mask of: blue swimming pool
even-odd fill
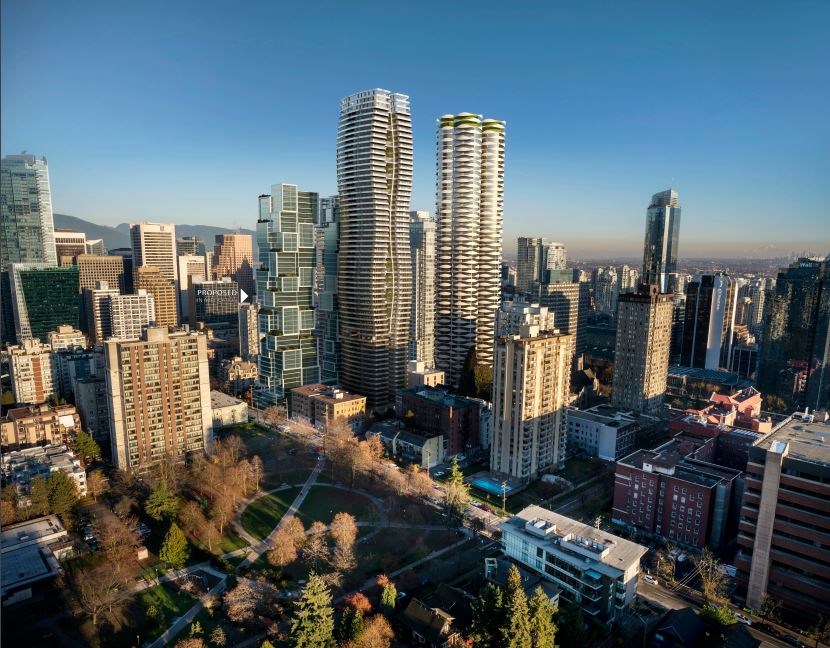
[[[503,493],[503,481],[489,474],[479,474],[468,478],[468,482],[475,488],[490,494],[501,496]],[[506,487],[506,495],[510,495],[522,489],[521,486],[508,481]]]

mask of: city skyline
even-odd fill
[[[606,9],[601,20],[591,20],[591,39],[581,37],[592,9],[510,9],[497,13],[508,45],[494,57],[475,41],[473,28],[433,51],[375,57],[360,23],[368,7],[323,23],[308,44],[286,29],[278,38],[244,38],[246,23],[209,5],[195,22],[185,7],[166,7],[160,23],[122,8],[87,13],[7,2],[3,7],[3,105],[4,155],[27,150],[51,160],[54,211],[112,225],[143,220],[253,227],[252,192],[288,176],[324,196],[335,193],[336,102],[345,95],[375,87],[393,88],[411,96],[415,160],[412,209],[434,212],[433,134],[440,114],[462,111],[499,115],[512,133],[506,151],[504,251],[513,255],[518,236],[542,236],[564,243],[575,257],[635,256],[642,240],[643,196],[674,186],[682,195],[685,214],[679,258],[702,256],[781,256],[806,250],[824,255],[830,243],[823,221],[829,192],[821,181],[827,166],[827,72],[819,63],[826,48],[816,27],[828,9],[804,4],[793,8],[719,11],[719,21],[710,24],[706,8],[671,8],[654,15],[644,6]],[[289,51],[303,51],[304,101],[287,102],[265,82],[269,63]],[[409,8],[411,21],[375,13],[366,25],[396,21],[396,39],[415,39],[427,30],[433,12],[426,6]],[[439,62],[461,52],[488,60],[488,74],[459,77]],[[311,18],[304,7],[277,15],[288,26]],[[106,24],[127,19],[136,28],[114,40]],[[275,18],[276,9],[261,5],[251,9],[259,21]],[[495,14],[484,8],[475,20],[487,26]],[[21,40],[31,33],[41,33],[38,49]],[[690,37],[705,26],[706,43]],[[649,99],[660,78],[659,102]],[[716,227],[718,244],[704,243]],[[278,142],[278,151],[261,145],[262,141]],[[226,164],[237,156],[244,164]]]

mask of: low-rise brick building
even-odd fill
[[[302,418],[315,426],[324,429],[335,421],[346,421],[353,431],[357,432],[362,428],[366,413],[366,396],[349,392],[337,386],[329,386],[318,383],[295,388],[290,391],[289,404],[289,416]]]

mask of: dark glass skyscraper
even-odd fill
[[[340,345],[338,325],[338,296],[337,291],[340,213],[339,200],[336,195],[320,200],[320,219],[317,231],[317,301],[315,333],[318,339],[318,350],[322,382],[326,384],[338,384],[340,380]]]
[[[660,293],[677,293],[677,265],[678,241],[681,211],[678,193],[671,189],[653,195],[647,214],[644,248],[643,270],[641,276],[641,284],[658,285]]]
[[[79,328],[81,298],[79,292],[79,268],[75,266],[51,267],[41,264],[12,264],[9,271],[11,287],[10,301],[12,303],[17,340],[36,338],[45,342],[49,332],[56,330],[59,325],[71,325],[75,330]]]
[[[735,281],[723,273],[700,275],[687,286],[681,353],[681,364],[686,366],[716,370],[730,367],[737,301]]]
[[[768,317],[761,349],[758,386],[764,395],[772,395],[782,398],[793,410],[805,407],[816,409],[830,406],[830,372],[827,367],[830,362],[830,260],[802,258],[779,271],[774,293],[768,306]]]

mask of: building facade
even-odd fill
[[[738,591],[746,593],[746,606],[760,610],[766,594],[783,604],[784,608],[801,616],[812,617],[830,615],[830,543],[826,542],[830,535],[830,447],[826,444],[830,435],[830,425],[825,419],[826,414],[817,419],[811,415],[795,417],[750,447],[745,487],[740,515],[738,542],[739,551],[734,561]]]
[[[175,284],[178,278],[178,270],[176,260],[177,255],[175,225],[143,222],[130,225],[130,232],[134,273],[139,267],[150,266],[155,267],[163,277]]]
[[[529,319],[519,326],[518,334],[508,334],[497,339],[493,377],[493,430],[491,444],[490,468],[492,472],[526,483],[549,471],[557,471],[563,468],[566,454],[566,406],[569,393],[571,366],[575,344],[574,336],[543,328]]]
[[[581,369],[581,362],[586,346],[586,332],[588,313],[590,305],[590,288],[588,282],[555,282],[541,284],[539,305],[546,307],[554,316],[554,325],[563,333],[575,335],[575,350],[573,366],[575,370]]]
[[[802,258],[779,271],[774,293],[769,301],[767,323],[764,331],[759,360],[758,387],[764,394],[778,397],[793,410],[805,408],[818,409],[830,407],[830,260]]]
[[[337,170],[340,213],[338,272],[338,293],[342,383],[347,389],[366,393],[370,410],[386,410],[393,405],[395,390],[403,386],[405,379],[412,293],[412,274],[409,241],[409,216],[412,181],[412,130],[408,96],[379,89],[349,95],[341,101],[337,146]]]
[[[207,258],[203,255],[185,255],[179,254],[176,260],[178,268],[178,305],[181,321],[189,321],[191,316],[190,309],[189,291],[191,283],[198,277],[201,281],[210,281],[212,276],[207,265]]]
[[[532,504],[498,526],[502,533],[501,542],[505,555],[556,584],[561,590],[561,598],[580,607],[584,613],[600,621],[606,622],[624,618],[636,595],[641,558],[646,554],[647,548],[635,543]]]
[[[614,378],[612,388],[612,405],[642,413],[657,413],[663,409],[663,399],[666,389],[671,338],[671,327],[673,312],[673,300],[671,295],[659,294],[657,286],[642,286],[637,293],[630,293],[620,296],[618,307]]]
[[[615,461],[630,453],[633,448],[638,427],[635,417],[628,412],[600,405],[586,410],[569,408],[567,415],[567,427],[568,455],[572,456],[580,453],[607,461]]]
[[[413,429],[423,435],[441,434],[447,441],[446,447],[448,455],[466,454],[483,446],[479,432],[482,408],[485,406],[483,401],[453,394],[445,387],[415,386],[398,392],[396,403],[396,414],[401,419],[410,421]]]
[[[594,290],[594,308],[597,313],[613,316],[616,314],[618,300],[620,291],[619,288],[619,281],[616,268],[612,266],[595,268],[593,276]]]
[[[681,210],[678,193],[671,189],[653,195],[651,202],[647,210],[643,266],[641,282],[648,285],[657,285],[661,293],[683,292],[679,289],[678,280],[677,263]]]
[[[436,293],[436,367],[444,371],[449,385],[457,385],[465,361],[471,352],[475,353],[476,363],[493,366],[495,314],[499,307],[501,279],[503,213],[505,122],[466,113],[442,116],[439,120],[437,139],[436,242],[437,248]]]
[[[316,274],[317,298],[315,335],[318,339],[318,354],[321,371],[321,383],[334,385],[340,383],[340,343],[338,319],[339,306],[337,293],[339,242],[340,209],[338,196],[331,196],[320,200],[320,209],[319,226],[317,230],[317,269]]]
[[[350,393],[341,388],[329,386],[320,383],[292,388],[289,401],[289,413],[291,417],[299,417],[324,430],[334,423],[345,422],[355,433],[361,429],[366,416],[367,398],[359,394]]]
[[[174,327],[178,325],[177,295],[174,281],[166,277],[158,267],[145,265],[135,268],[134,276],[135,288],[137,292],[144,290],[152,298],[155,310],[155,324],[162,327]]]
[[[218,280],[229,276],[246,294],[253,295],[255,288],[253,266],[254,266],[253,249],[253,238],[250,234],[232,233],[230,234],[219,234],[215,236],[215,242],[213,258],[213,275]]]
[[[410,246],[412,262],[412,307],[410,321],[409,350],[408,360],[422,360],[431,368],[435,362],[435,222],[427,212],[413,211],[410,215]]]
[[[21,345],[9,347],[9,362],[13,395],[17,404],[39,404],[45,402],[50,395],[56,392],[56,372],[54,367],[51,347],[33,339],[25,339]]]
[[[296,185],[281,184],[272,186],[272,194],[259,197],[259,219],[257,223],[257,241],[260,258],[256,274],[260,332],[264,334],[258,359],[259,369],[259,384],[254,396],[257,406],[268,407],[284,400],[291,388],[319,382],[320,372],[317,354],[317,343],[313,336],[314,318],[312,294],[314,283],[315,259],[314,225],[317,221],[318,197],[316,193],[299,191]]]
[[[10,292],[4,292],[3,302],[11,304],[17,341],[32,338],[45,340],[48,334],[62,324],[66,324],[78,329],[80,325],[79,273],[77,266],[49,267],[42,264],[14,264],[9,268]]]
[[[75,407],[71,405],[52,406],[41,404],[25,407],[8,409],[5,418],[0,419],[0,434],[3,450],[24,448],[37,445],[58,444],[66,445],[74,440],[74,436],[81,428],[81,422]]]
[[[119,297],[120,293],[117,287],[110,288],[107,281],[98,281],[93,289],[87,288],[82,291],[85,313],[85,328],[91,344],[102,342],[108,337],[112,335],[112,315],[110,297]]]
[[[104,306],[109,311],[110,331],[111,336],[123,340],[139,339],[147,326],[156,324],[155,298],[146,290],[138,289],[134,295],[126,295],[110,296]]]
[[[717,370],[729,368],[731,359],[735,330],[735,322],[737,302],[736,280],[722,273],[701,275],[687,285],[680,365]]]
[[[189,454],[209,451],[213,437],[206,336],[195,333],[168,333],[167,329],[151,327],[145,330],[141,340],[128,341],[110,340],[105,345],[106,376],[110,421],[112,460],[117,469],[142,472],[168,455],[179,461]]]
[[[107,256],[88,254],[82,254],[75,257],[79,272],[79,288],[81,292],[85,290],[94,288],[98,282],[106,282],[108,286],[123,292],[127,291],[123,258],[119,256]]]

